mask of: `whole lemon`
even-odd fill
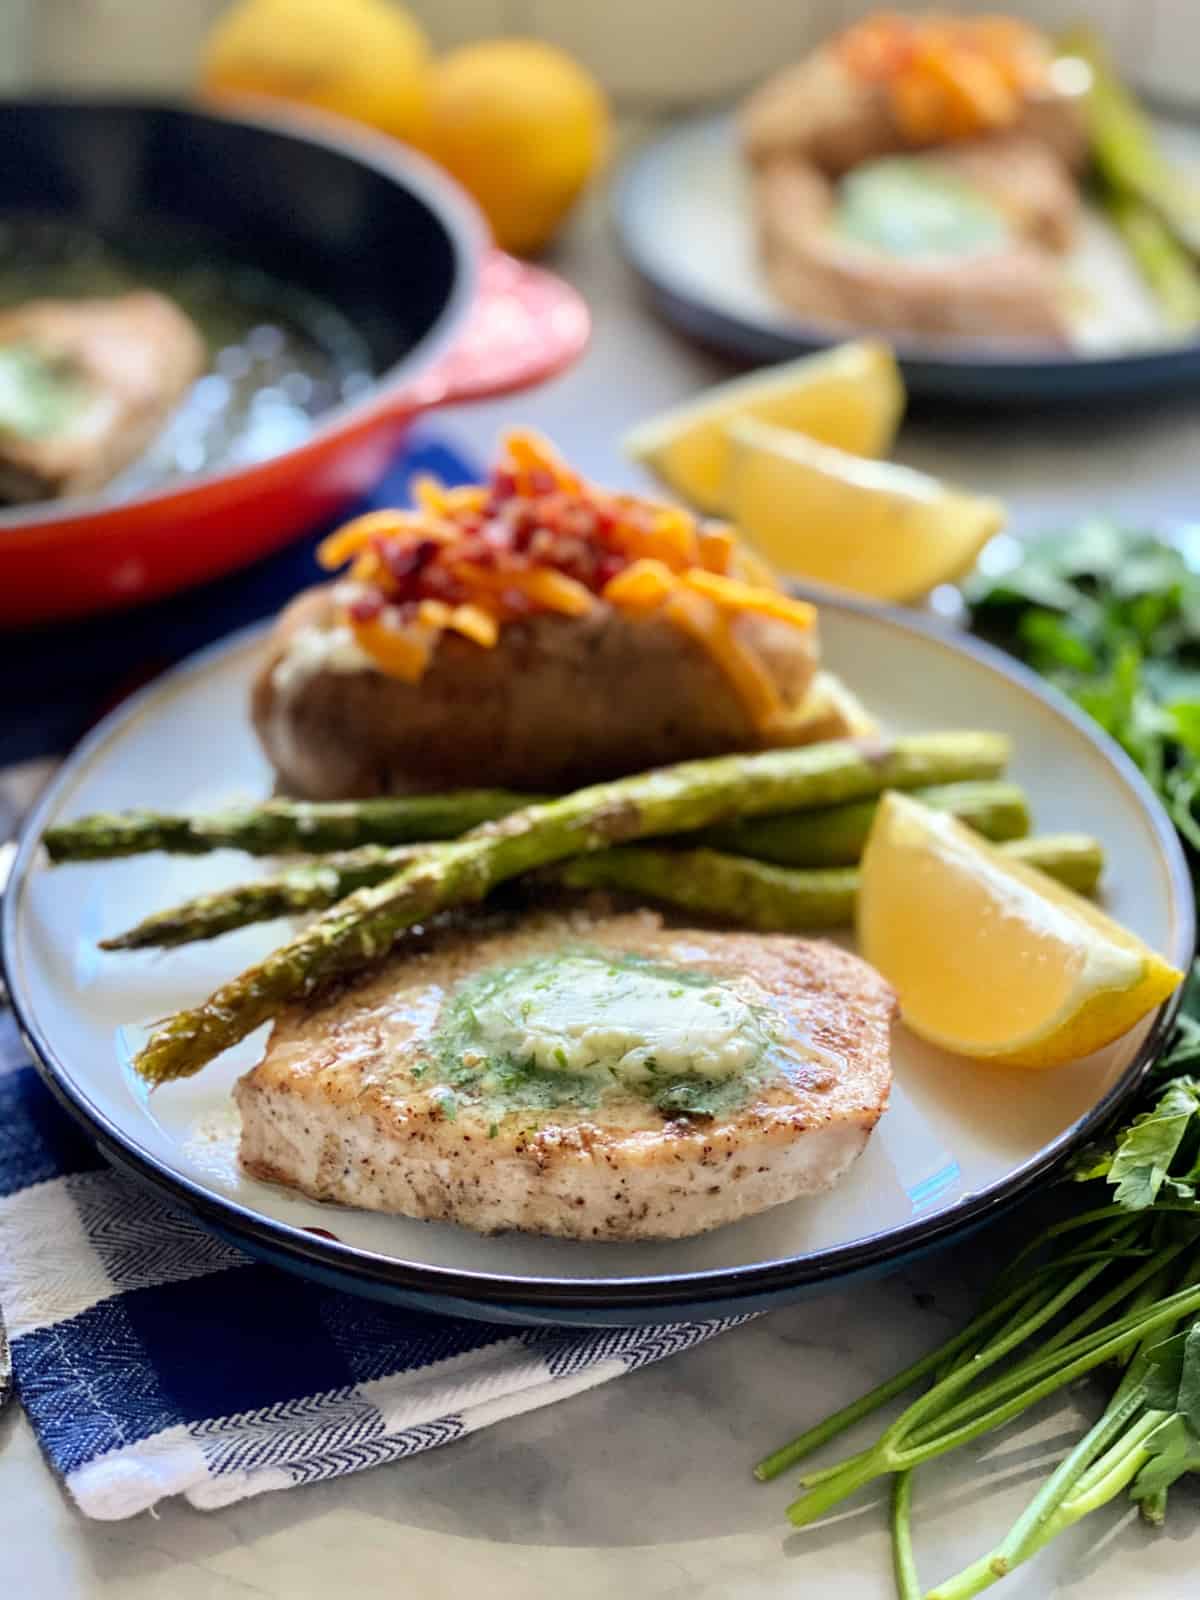
[[[609,137],[609,110],[600,86],[579,64],[559,48],[535,40],[503,39],[472,44],[450,53],[434,66],[426,149],[472,193],[488,217],[499,245],[519,253],[534,253],[549,241],[578,195],[603,160]]]
[[[201,87],[212,94],[256,94],[316,106],[370,125],[402,139],[421,141],[427,123],[431,53],[428,39],[417,21],[401,6],[389,0],[238,0],[216,23],[208,38],[201,70]]]

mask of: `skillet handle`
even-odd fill
[[[494,249],[482,264],[478,296],[457,342],[404,394],[405,401],[417,409],[496,397],[544,381],[569,366],[582,352],[589,340],[591,320],[587,305],[577,291],[556,275]]]

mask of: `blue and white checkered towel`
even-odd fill
[[[733,1322],[677,1324],[637,1329],[523,1330],[400,1310],[321,1288],[252,1261],[107,1167],[85,1135],[61,1111],[29,1062],[10,1015],[0,1016],[0,1302],[9,1331],[17,1391],[46,1455],[85,1514],[106,1520],[130,1516],[175,1493],[204,1508],[385,1463],[452,1441],[513,1415],[556,1401],[706,1340]]]

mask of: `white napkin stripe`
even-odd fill
[[[119,1292],[91,1244],[71,1192],[72,1177],[48,1180],[0,1198],[0,1299],[10,1339],[67,1321]]]

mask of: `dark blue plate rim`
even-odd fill
[[[1180,990],[1161,1006],[1130,1067],[1093,1108],[1005,1178],[939,1214],[810,1253],[737,1267],[632,1278],[533,1278],[464,1270],[396,1260],[277,1221],[171,1170],[96,1106],[72,1077],[34,1013],[22,979],[20,911],[26,883],[37,861],[40,837],[64,788],[107,740],[185,678],[201,673],[264,630],[255,626],[193,655],[113,711],[67,758],[25,822],[3,903],[0,942],[11,1003],[35,1064],[54,1095],[117,1164],[205,1224],[279,1265],[337,1282],[347,1289],[483,1319],[648,1321],[668,1315],[713,1316],[760,1308],[846,1277],[883,1269],[917,1253],[925,1253],[1005,1213],[1107,1124],[1128,1100],[1167,1041],[1182,996]],[[1157,798],[1127,755],[1082,712],[1028,669],[986,643],[892,609],[841,596],[821,595],[822,605],[856,614],[973,658],[1034,698],[1085,738],[1116,772],[1148,821],[1165,861],[1179,915],[1181,966],[1194,950],[1196,930],[1191,878],[1176,832]]]
[[[979,342],[953,347],[888,335],[903,371],[915,393],[1001,403],[1054,401],[1170,389],[1200,375],[1200,338],[1120,353],[1008,352],[1001,346]],[[688,142],[704,131],[716,138],[726,126],[732,133],[733,113],[726,111],[685,117],[635,152],[622,165],[613,184],[611,206],[618,241],[628,262],[668,319],[690,335],[737,356],[769,361],[802,355],[848,339],[872,336],[869,329],[833,328],[791,319],[782,307],[778,321],[758,320],[729,310],[695,292],[688,291],[662,270],[656,253],[647,249],[648,216],[656,214],[647,192],[654,187],[662,158],[677,144]]]

